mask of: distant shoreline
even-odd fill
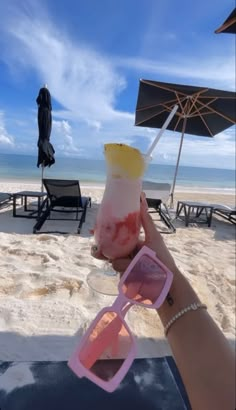
[[[181,193],[204,194],[213,194],[228,195],[235,196],[236,192],[236,189],[230,188],[222,188],[195,186],[187,186],[177,184],[175,190],[176,193]],[[21,190],[20,186],[25,185],[30,185],[31,189],[35,189],[40,190],[41,188],[41,179],[36,180],[28,179],[18,179],[11,178],[7,179],[0,179],[0,191],[13,192],[19,191],[18,186]],[[81,188],[96,189],[101,190],[105,188],[105,182],[84,181],[80,181]]]
[[[215,193],[224,193],[228,195],[235,195],[235,172],[229,169],[227,170],[221,169],[188,167],[180,165],[177,177],[176,186],[176,192]],[[104,187],[106,179],[106,165],[104,161],[94,159],[90,160],[80,159],[80,160],[65,158],[58,159],[52,167],[44,169],[44,178],[72,179],[74,180],[79,179],[81,186],[98,187]],[[33,185],[41,184],[42,170],[36,167],[34,158],[29,156],[5,155],[0,154],[0,183],[9,184],[14,183],[20,185],[25,183]],[[175,173],[175,166],[171,165],[164,165],[151,163],[146,170],[143,179],[146,180],[161,183],[168,183],[172,184]]]

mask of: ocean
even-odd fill
[[[219,191],[226,191],[234,193],[235,189],[235,170],[193,167],[180,165],[176,185],[176,189],[206,190]],[[51,168],[45,168],[44,177],[50,178],[71,179],[78,179],[83,183],[96,184],[105,182],[106,176],[106,168],[105,161],[101,160],[80,158],[67,158],[56,158],[56,162]],[[34,183],[41,179],[41,169],[36,167],[37,157],[24,155],[6,154],[0,154],[0,182],[14,181],[28,181]],[[176,166],[170,165],[163,165],[150,163],[144,177],[146,179],[157,182],[167,182],[172,183]]]

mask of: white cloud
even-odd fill
[[[57,141],[57,144],[59,148],[65,155],[68,154],[77,154],[81,152],[81,151],[77,145],[74,141],[72,134],[72,128],[68,121],[64,120],[60,121],[53,120],[52,126],[54,134],[54,140]]]
[[[0,111],[0,146],[9,146],[13,147],[14,145],[14,138],[7,132],[4,119],[4,113]]]
[[[47,83],[53,95],[68,111],[72,111],[74,117],[78,122],[83,121],[102,121],[114,115],[113,108],[116,97],[125,86],[125,79],[114,70],[109,59],[99,54],[94,50],[80,43],[75,44],[67,37],[66,33],[59,32],[46,16],[42,16],[41,10],[35,10],[35,15],[24,13],[19,9],[15,18],[11,17],[5,29],[9,36],[10,43],[14,52],[11,56],[15,64],[16,61],[25,69],[30,66],[37,71],[42,83]]]
[[[235,127],[219,134],[212,138],[200,137],[185,135],[183,143],[181,158],[180,163],[184,165],[223,168],[235,168]],[[154,160],[166,163],[175,163],[177,159],[177,155],[179,150],[181,134],[168,131],[166,131],[157,145],[153,154]]]
[[[145,59],[137,57],[125,58],[118,58],[115,60],[117,65],[131,69],[138,72],[154,74],[156,79],[160,74],[171,77],[192,80],[197,80],[203,84],[207,81],[208,85],[213,87],[220,88],[220,87],[235,90],[235,51],[232,54],[226,57],[221,55],[204,59],[203,61],[199,61],[199,58],[190,58],[188,59],[175,57],[173,61],[166,61]]]
[[[26,73],[28,69],[35,72],[40,81],[40,86],[46,82],[54,99],[58,101],[63,108],[59,110],[53,110],[53,123],[51,141],[55,148],[57,155],[62,154],[74,156],[82,155],[91,156],[102,156],[102,145],[107,142],[115,141],[134,145],[140,147],[141,139],[145,149],[154,138],[158,131],[134,126],[134,113],[120,110],[116,108],[119,101],[120,94],[128,85],[125,77],[120,71],[144,72],[150,75],[180,78],[189,83],[193,81],[206,82],[216,88],[233,88],[235,83],[235,65],[234,56],[223,57],[220,53],[214,57],[209,56],[202,61],[193,58],[185,59],[175,57],[172,62],[163,60],[151,60],[140,57],[119,58],[109,57],[81,42],[80,39],[72,40],[63,27],[59,29],[52,21],[40,4],[26,1],[23,9],[16,2],[10,13],[3,16],[0,30],[2,30],[2,42],[5,38],[5,48],[1,57],[13,69]],[[205,165],[213,166],[226,161],[233,167],[233,158],[235,147],[232,139],[227,132],[212,140],[205,138],[200,139],[193,137],[185,138],[181,162],[195,164],[202,160]],[[154,153],[154,159],[161,159],[165,162],[174,162],[178,151],[179,137],[166,131]],[[17,131],[15,139],[15,145],[24,151],[25,127],[26,119],[21,117],[22,124]],[[6,144],[14,144],[14,139],[6,132],[5,125],[0,133],[0,141],[4,139]],[[32,149],[36,149],[36,145],[29,134]]]
[[[79,42],[76,44],[68,38],[65,32],[59,32],[41,9],[35,10],[31,8],[31,12],[25,13],[19,9],[9,16],[4,32],[7,37],[7,53],[4,58],[10,64],[16,66],[24,71],[31,68],[39,75],[42,84],[46,82],[52,95],[65,109],[63,110],[53,111],[54,122],[52,132],[52,141],[62,153],[69,152],[76,154],[82,152],[82,144],[85,151],[89,148],[100,147],[102,143],[113,140],[127,143],[131,141],[134,134],[143,135],[143,130],[134,130],[134,115],[127,112],[123,112],[115,109],[115,104],[119,94],[126,85],[125,78],[118,73],[113,66],[111,60]],[[60,126],[60,133],[57,123],[58,119],[65,126],[64,120],[74,125],[70,133],[64,131],[64,139],[67,138],[67,144],[60,139],[54,139],[54,135],[59,133],[62,139],[62,126]],[[80,137],[80,148],[77,142]]]

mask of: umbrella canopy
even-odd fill
[[[51,143],[49,142],[51,133],[52,121],[51,112],[52,108],[51,103],[51,96],[49,91],[45,85],[39,91],[38,97],[37,97],[36,101],[38,105],[38,127],[39,131],[38,144],[38,157],[37,166],[43,165],[43,167],[50,166],[55,163],[54,155],[55,151]]]
[[[141,79],[139,85],[139,89],[136,110],[135,125],[139,126],[155,128],[160,128],[166,119],[167,115],[172,111],[173,107],[177,104],[179,108],[168,125],[167,129],[181,132],[182,134],[171,196],[173,205],[173,197],[184,135],[185,133],[198,136],[208,137],[212,137],[235,124],[236,106],[236,96],[234,92],[225,91],[204,87],[174,84]]]
[[[215,33],[227,33],[236,34],[236,8],[235,8],[224,22],[216,31],[215,29]]]

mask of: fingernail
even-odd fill
[[[141,203],[144,210],[147,211],[148,209],[148,204],[146,198],[146,196],[144,192],[142,192],[141,195]]]
[[[96,245],[93,245],[91,248],[92,252],[95,253],[97,252],[98,248]]]

